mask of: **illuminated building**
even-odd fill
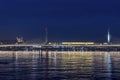
[[[24,41],[22,37],[17,37],[16,40],[17,38],[17,43],[23,43]]]

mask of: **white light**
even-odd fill
[[[107,39],[109,44],[111,37],[109,31],[108,32]]]

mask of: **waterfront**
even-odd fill
[[[3,80],[27,80],[25,79],[32,80],[119,80],[120,78],[120,65],[119,67],[120,61],[120,52],[90,52],[72,51],[50,51],[10,51],[1,51],[0,54],[0,79]]]

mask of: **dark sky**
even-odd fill
[[[107,29],[110,28],[112,37],[118,39],[120,38],[120,1],[118,0],[0,0],[0,40],[6,40],[15,39],[16,36],[22,36],[27,40],[36,40],[38,39],[43,40],[44,36],[44,28],[48,26],[49,40],[52,41],[94,41],[98,42],[102,41],[106,41]]]

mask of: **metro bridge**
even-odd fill
[[[6,50],[10,51],[8,50],[13,51],[11,50],[15,51],[24,50],[29,50],[27,51],[32,50],[60,50],[61,52],[61,50],[65,51],[63,50],[68,51],[66,50],[74,51],[72,50],[76,51],[80,50],[78,51],[109,51],[107,50],[114,51],[120,51],[120,44],[99,44],[85,45],[70,45],[56,44],[5,44],[7,45],[4,44],[2,45],[0,45],[0,51],[8,51]]]
[[[65,47],[69,46],[73,47],[77,46],[80,47],[78,46],[82,47],[80,46],[85,47],[83,46],[88,47],[120,47],[120,44],[94,44],[88,45],[90,44],[86,45],[82,45],[72,44],[73,45],[69,44],[64,44],[66,45],[62,44],[4,44],[0,45],[0,47],[23,47],[21,46],[28,47],[42,47],[43,46],[50,47],[50,46],[54,47],[57,46],[55,47],[65,46]]]
[[[85,45],[79,45],[75,44],[69,45],[71,44],[64,44],[66,45],[62,44],[3,44],[1,45],[0,46],[1,47],[70,47],[68,46],[73,47],[120,47],[120,44],[99,44]]]

